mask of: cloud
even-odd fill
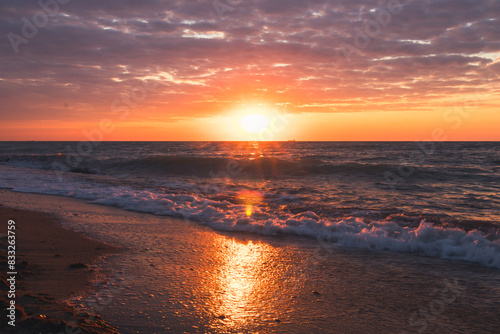
[[[31,22],[43,9],[34,1],[4,1],[0,6],[0,94],[2,101],[0,116],[4,120],[28,119],[59,120],[90,119],[111,113],[112,101],[142,85],[146,78],[159,81],[159,88],[148,92],[147,100],[141,101],[141,114],[132,117],[162,120],[178,117],[203,117],[215,115],[229,106],[251,100],[262,101],[277,105],[289,104],[291,112],[346,112],[414,108],[429,109],[443,98],[467,93],[490,94],[498,82],[498,58],[500,54],[500,1],[434,0],[401,0],[401,11],[390,14],[389,22],[381,21],[380,13],[390,13],[389,6],[399,1],[323,0],[244,0],[225,9],[222,18],[209,0],[177,1],[74,0],[60,7],[35,36],[18,45],[19,52],[15,54],[8,33],[23,36],[24,17]],[[352,48],[348,60],[345,56],[346,45]],[[273,64],[290,64],[285,67]]]

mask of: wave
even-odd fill
[[[297,214],[271,213],[262,210],[256,206],[251,216],[247,216],[247,206],[235,205],[226,201],[214,201],[195,195],[161,195],[145,191],[134,192],[127,194],[128,191],[92,201],[94,203],[118,206],[127,209],[194,220],[218,230],[248,232],[270,235],[294,235],[312,237],[332,246],[351,247],[370,250],[402,252],[472,262],[488,267],[500,269],[500,235],[486,237],[483,232],[475,229],[468,232],[459,228],[448,228],[432,224],[422,220],[417,227],[402,226],[397,223],[383,220],[366,223],[363,218],[355,217],[333,221],[322,219],[315,213],[311,211],[302,212]]]
[[[89,167],[90,166],[97,166],[94,162],[86,162],[77,164],[67,163],[67,155],[61,154],[56,154],[24,155],[19,154],[15,155],[0,156],[0,163],[26,168],[48,170],[54,170],[58,166],[63,166],[66,172],[78,173],[95,174],[99,173],[98,169]]]
[[[201,194],[185,193],[175,193],[154,189],[139,189],[128,186],[113,186],[92,182],[71,179],[55,182],[56,176],[51,173],[28,173],[20,171],[12,171],[4,178],[0,179],[0,187],[9,188],[15,191],[67,196],[84,199],[92,203],[120,207],[128,210],[187,219],[208,225],[217,230],[250,232],[268,235],[296,235],[314,238],[334,247],[351,247],[370,250],[402,252],[471,262],[484,266],[500,269],[500,236],[498,232],[487,235],[477,229],[466,230],[456,227],[438,226],[423,219],[416,224],[402,224],[375,216],[370,222],[365,216],[356,215],[349,217],[329,218],[312,211],[292,212],[277,209],[264,205],[229,201],[223,197],[209,197]]]
[[[261,157],[253,159],[241,159],[177,156],[154,156],[133,160],[124,160],[108,166],[111,170],[120,170],[121,172],[146,171],[161,173],[191,174],[203,176],[212,176],[222,172],[231,176],[248,176],[252,177],[261,176],[267,177],[271,176],[276,177],[297,176],[315,174],[343,174],[378,175],[395,169],[399,166],[388,163],[361,163],[349,161],[343,162],[332,162],[309,157],[292,160],[281,159],[274,157]],[[442,175],[442,170],[438,171],[434,168],[426,168],[415,166],[423,172],[432,173],[437,172]]]
[[[96,156],[76,157],[70,154],[28,154],[0,155],[0,163],[22,167],[49,170],[62,170],[73,173],[116,175],[130,174],[135,175],[147,173],[149,175],[178,175],[204,177],[216,177],[240,179],[251,178],[265,178],[282,179],[307,176],[321,175],[362,178],[366,178],[371,181],[387,180],[387,175],[414,184],[421,181],[455,181],[462,179],[490,182],[498,181],[498,173],[495,166],[449,166],[444,163],[435,165],[398,165],[396,161],[392,163],[383,157],[365,158],[354,161],[336,161],[332,155],[327,159],[320,155],[306,155],[302,158],[289,159],[273,157],[239,158],[179,155],[158,155],[112,158],[108,156]]]
[[[252,208],[252,215],[247,217],[247,207],[243,205],[236,205],[227,201],[214,201],[198,195],[168,194],[159,194],[149,191],[137,191],[130,189],[117,189],[104,198],[92,199],[92,203],[117,206],[130,210],[188,219],[208,225],[217,230],[248,232],[270,235],[293,235],[310,237],[323,241],[323,245],[350,247],[369,250],[402,252],[472,262],[488,267],[500,269],[500,235],[488,236],[476,229],[468,231],[458,228],[448,228],[432,224],[422,220],[417,227],[402,226],[394,222],[381,220],[367,223],[363,218],[354,217],[337,220],[321,219],[316,213],[309,211],[294,214],[266,212],[257,207]]]
[[[0,157],[0,162],[22,167],[50,170],[56,166],[64,166],[67,171],[76,172],[111,174],[116,173],[131,173],[150,172],[158,174],[178,174],[203,176],[224,175],[220,172],[233,176],[251,177],[266,176],[277,177],[291,175],[349,173],[360,173],[373,174],[388,170],[394,166],[382,164],[361,164],[352,162],[333,164],[317,159],[308,158],[304,159],[288,160],[271,157],[260,157],[253,159],[238,159],[215,157],[199,157],[175,155],[168,155],[152,156],[130,159],[106,159],[98,160],[84,159],[77,161],[71,155],[57,154],[53,155],[17,155]]]
[[[369,177],[374,175],[380,176],[387,172],[398,174],[398,165],[389,163],[377,163],[345,161],[327,161],[311,157],[290,160],[273,157],[260,157],[253,159],[239,159],[219,157],[206,157],[175,155],[162,155],[134,158],[101,158],[81,157],[78,161],[74,156],[62,154],[47,154],[45,155],[22,155],[0,156],[0,162],[14,166],[47,170],[64,168],[66,172],[100,174],[137,174],[146,172],[156,174],[193,175],[203,177],[218,177],[243,178],[247,177],[282,178],[309,175],[348,175]],[[484,174],[488,171],[466,168],[458,168],[431,166],[418,166],[404,165],[406,173],[411,167],[416,171],[405,179],[419,178],[444,179],[462,176],[478,177],[480,173]]]

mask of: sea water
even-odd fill
[[[181,218],[207,225],[216,230],[248,232],[266,235],[294,235],[310,237],[339,246],[378,251],[402,252],[465,261],[500,269],[500,146],[493,142],[208,142],[1,142],[0,147],[0,187],[25,192],[69,196],[104,205],[117,206],[128,210]]]
[[[78,309],[97,313],[126,333],[420,333],[428,332],[493,333],[499,328],[500,288],[499,183],[500,155],[497,143],[399,143],[321,142],[108,142],[83,144],[79,142],[0,142],[0,187],[20,192],[57,195],[69,197],[35,197],[25,200],[25,208],[55,212],[66,226],[101,240],[126,247],[126,251],[102,259],[95,271],[108,273],[95,279],[96,291],[90,295],[76,296],[69,302]],[[83,206],[69,196],[100,205]]]

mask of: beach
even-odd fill
[[[91,333],[114,332],[113,328],[105,324],[100,318],[95,318],[93,322],[86,323],[87,314],[80,313],[62,302],[73,295],[86,293],[94,288],[90,282],[96,273],[88,266],[105,254],[117,252],[121,249],[98,242],[73,231],[61,227],[56,218],[46,213],[18,209],[0,206],[0,213],[3,230],[7,232],[7,222],[10,220],[15,222],[16,259],[15,270],[9,270],[18,274],[14,276],[2,272],[2,289],[14,291],[16,297],[6,300],[7,293],[3,294],[1,300],[3,308],[12,300],[16,302],[16,311],[15,326],[1,323],[5,333],[63,332],[67,329],[73,331],[79,329],[84,333]],[[7,268],[7,259],[4,252],[8,245],[6,235],[2,240],[2,268]],[[5,280],[10,277],[16,277],[14,288],[10,288],[11,284]],[[1,194],[4,196],[15,197],[15,194]]]
[[[75,248],[86,249],[81,258],[71,258],[69,262],[95,263],[94,270],[103,274],[96,278],[84,270],[68,270],[54,252],[61,252],[63,244],[40,248],[42,252],[26,261],[47,269],[57,267],[71,278],[68,287],[61,283],[62,290],[42,283],[27,288],[30,293],[46,293],[87,314],[97,314],[120,333],[338,333],[411,333],[420,330],[430,332],[442,331],[457,333],[494,333],[500,324],[498,318],[498,300],[499,286],[497,270],[466,263],[386,252],[371,252],[320,245],[316,240],[300,237],[261,236],[245,233],[218,232],[208,227],[187,221],[128,211],[64,197],[17,193],[1,190],[0,199],[4,206],[53,214],[66,227],[85,233],[85,245]],[[27,239],[45,245],[51,239],[40,233],[28,233]],[[16,223],[21,228],[24,221],[35,218],[19,211]],[[36,226],[49,223],[36,215]],[[96,241],[88,241],[88,236],[106,243],[96,247]],[[101,327],[102,334],[112,331]],[[6,214],[17,214],[2,208]]]

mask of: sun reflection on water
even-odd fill
[[[244,191],[238,194],[238,201],[243,204],[245,205],[245,213],[247,217],[249,217],[253,214],[255,210],[254,207],[262,203],[263,199],[263,197],[261,193],[256,191]]]
[[[251,204],[248,204],[246,207],[246,216],[248,216],[248,217],[252,215],[252,208],[253,208]]]

